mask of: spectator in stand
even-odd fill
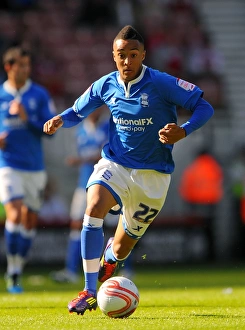
[[[200,216],[205,219],[210,246],[209,258],[213,258],[213,237],[212,226],[214,219],[217,204],[220,202],[223,196],[223,169],[211,153],[210,153],[205,149],[199,152],[197,156],[189,166],[183,171],[179,186],[180,197],[186,202],[191,215]]]

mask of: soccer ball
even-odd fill
[[[97,299],[98,305],[101,311],[106,315],[112,318],[126,318],[132,314],[136,309],[139,303],[139,294],[138,290],[136,286],[132,281],[125,277],[120,276],[116,276],[110,278],[103,283],[100,287],[97,295]]]

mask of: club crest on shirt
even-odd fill
[[[37,103],[35,99],[36,98],[30,98],[28,102],[29,104],[30,109],[34,110],[35,109],[37,108]]]
[[[142,93],[141,96],[141,103],[142,107],[149,107],[149,99],[148,101],[149,95],[145,93]]]
[[[179,78],[177,78],[177,85],[182,88],[186,90],[187,91],[193,91],[193,90],[195,87],[195,85],[187,81],[183,80]]]

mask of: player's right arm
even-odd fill
[[[55,116],[49,120],[44,124],[43,129],[44,133],[51,135],[55,133],[59,128],[63,126],[65,128],[73,127],[74,126],[81,122],[84,118],[85,117],[79,116],[78,116],[76,112],[71,108],[69,108],[64,111],[58,115]]]
[[[79,123],[84,119],[92,112],[99,107],[105,103],[97,94],[97,90],[100,90],[100,83],[95,83],[87,89],[75,102],[73,107],[67,109],[60,114],[47,121],[44,125],[43,131],[47,134],[52,135],[62,126],[65,128],[73,127]],[[96,88],[97,85],[97,89]]]

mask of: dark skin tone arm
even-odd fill
[[[164,144],[173,144],[184,138],[186,135],[186,133],[184,129],[174,123],[170,123],[166,125],[161,129],[160,129],[158,133],[159,135],[159,141],[163,143]]]

